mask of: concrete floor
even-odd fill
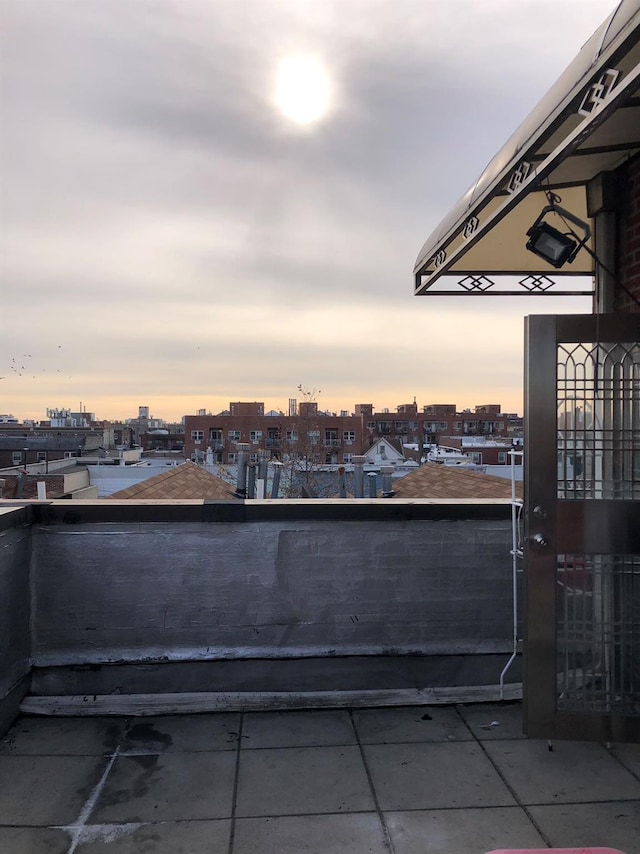
[[[7,854],[287,854],[350,852],[413,854],[482,854],[496,848],[529,847],[611,846],[630,854],[640,854],[640,746],[556,742],[550,752],[546,742],[524,739],[520,732],[520,705],[490,705],[266,713],[236,713],[150,718],[21,718],[0,743],[0,853]]]

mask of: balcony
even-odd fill
[[[10,852],[117,850],[132,852],[147,850],[298,852],[312,844],[317,851],[431,851],[479,854],[497,847],[604,844],[634,851],[640,798],[636,755],[631,748],[569,742],[554,746],[521,737],[517,666],[505,687],[507,702],[499,703],[498,677],[512,649],[510,508],[506,502],[443,502],[358,499],[341,501],[161,502],[5,502],[0,508],[0,733],[21,715],[0,746],[0,850]]]

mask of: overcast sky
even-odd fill
[[[613,0],[70,0],[0,0],[1,241],[0,413],[44,419],[46,407],[85,407],[102,419],[136,416],[138,405],[149,405],[154,415],[174,420],[203,408],[217,413],[233,400],[264,400],[268,408],[285,408],[299,385],[316,390],[322,408],[351,410],[356,402],[370,402],[380,409],[412,401],[457,403],[460,408],[497,401],[510,411],[522,409],[522,315],[588,310],[585,299],[556,300],[414,298],[412,268],[421,245],[616,4]],[[291,56],[312,59],[326,72],[325,83],[304,96],[326,112],[304,125],[277,88],[280,63]]]

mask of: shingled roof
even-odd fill
[[[403,478],[393,479],[394,498],[463,499],[508,499],[512,497],[510,479],[490,475],[456,466],[450,466],[434,463],[426,463]],[[522,484],[516,484],[516,497],[522,496]]]
[[[109,498],[114,499],[134,499],[138,500],[149,499],[206,499],[229,500],[236,498],[232,485],[213,475],[189,461],[167,471],[112,494]]]

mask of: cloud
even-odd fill
[[[5,317],[21,320],[21,330],[7,329],[0,344],[0,367],[24,337],[50,353],[63,332],[80,369],[68,394],[87,396],[89,387],[111,407],[119,387],[126,402],[130,385],[157,394],[170,385],[175,403],[169,416],[178,417],[186,400],[224,394],[268,397],[268,388],[287,397],[304,377],[343,399],[392,396],[444,394],[463,383],[471,363],[514,396],[520,395],[521,373],[503,367],[521,358],[520,314],[500,300],[487,311],[475,302],[415,300],[411,271],[420,246],[613,5],[605,0],[554,2],[550,0],[426,2],[422,0],[284,0],[278,1],[162,0],[113,4],[98,0],[34,3],[4,0],[0,60],[3,137],[0,152],[0,266]],[[280,58],[296,51],[319,55],[332,74],[333,102],[326,121],[305,130],[288,123],[273,105],[274,74]],[[40,415],[67,386],[54,386],[28,395],[12,376],[3,389],[7,403],[23,414]],[[197,347],[206,347],[216,375],[197,358]],[[552,11],[562,24],[551,33],[545,22]],[[486,326],[483,338],[473,330],[480,316]],[[508,324],[517,331],[498,339]]]

